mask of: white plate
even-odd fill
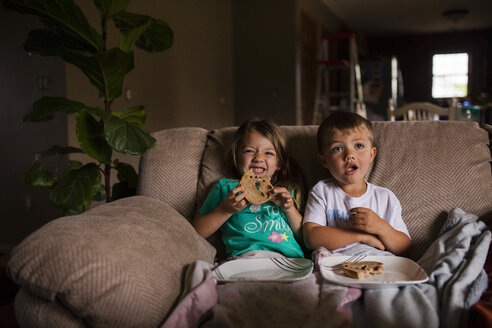
[[[323,258],[320,262],[320,270],[323,278],[329,281],[346,286],[369,289],[376,289],[392,287],[396,287],[426,282],[428,279],[426,272],[416,263],[408,258],[393,256],[331,256]],[[341,267],[341,263],[351,261],[376,261],[384,263],[384,270],[382,274],[377,275],[364,279],[359,279],[351,278],[345,275]]]
[[[242,259],[229,261],[222,264],[213,270],[213,275],[216,280],[224,282],[237,281],[292,281],[304,279],[311,274],[313,267],[312,261],[300,258],[258,258],[256,259]]]

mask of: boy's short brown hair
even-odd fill
[[[338,110],[332,112],[323,120],[318,129],[317,135],[317,139],[318,151],[321,154],[323,151],[323,141],[325,136],[330,136],[334,134],[334,130],[346,131],[362,127],[366,127],[369,133],[369,138],[373,146],[374,144],[374,138],[373,134],[372,123],[368,120],[361,116],[355,113],[347,111]]]

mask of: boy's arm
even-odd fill
[[[404,233],[394,229],[391,225],[388,224],[388,230],[382,231],[378,234],[379,239],[383,242],[387,250],[396,255],[402,254],[404,252],[410,247],[411,241],[409,237]],[[383,222],[387,223],[386,221]]]
[[[303,230],[304,240],[307,248],[312,249],[320,247],[324,247],[329,250],[337,249],[356,242],[361,242],[381,250],[385,250],[383,243],[375,236],[362,231],[341,229],[337,228],[319,225],[311,222],[308,222],[303,225]]]
[[[376,235],[384,245],[386,249],[396,255],[399,255],[408,249],[411,243],[410,238],[404,233],[393,228],[390,223],[380,218],[375,212],[370,209],[358,207],[358,208],[351,209],[351,213],[349,216],[349,221],[352,227],[361,231]]]

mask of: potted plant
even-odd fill
[[[25,177],[25,181],[33,185],[51,189],[50,200],[67,215],[80,213],[88,209],[93,201],[105,200],[107,202],[134,194],[138,178],[137,174],[132,166],[114,159],[114,152],[125,154],[139,155],[154,146],[155,140],[143,127],[146,115],[143,105],[123,110],[114,110],[112,106],[114,100],[122,95],[124,77],[134,68],[134,55],[132,50],[134,46],[149,52],[163,51],[171,47],[173,40],[173,33],[166,21],[126,11],[130,0],[93,0],[100,14],[101,28],[99,32],[93,28],[80,8],[71,0],[1,0],[7,9],[40,17],[44,27],[30,31],[23,46],[28,53],[44,56],[58,56],[64,61],[77,67],[102,96],[102,107],[89,107],[82,103],[61,97],[43,97],[35,102],[24,118],[24,122],[43,122],[53,119],[57,113],[72,114],[76,115],[76,135],[80,147],[54,146],[47,150],[36,154],[36,161]],[[63,169],[57,168],[54,173],[42,166],[40,160],[47,156],[65,156],[71,153],[85,153],[94,161],[84,164],[78,161],[70,161],[68,167]],[[112,47],[107,46],[107,27],[112,21],[119,32],[119,45]],[[111,170],[117,170],[118,183],[111,184]]]

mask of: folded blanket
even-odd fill
[[[466,324],[469,308],[478,301],[483,293],[487,288],[488,282],[486,273],[483,269],[491,239],[491,233],[484,222],[479,221],[476,215],[466,213],[462,210],[457,208],[452,210],[442,228],[439,237],[431,246],[418,262],[429,274],[429,284],[435,286],[439,297],[439,306],[441,313],[441,327],[458,327]]]
[[[205,313],[217,303],[217,295],[215,282],[212,276],[212,264],[202,261],[197,261],[186,268],[184,288],[179,300],[179,304],[169,316],[161,328],[188,328],[196,326]]]

